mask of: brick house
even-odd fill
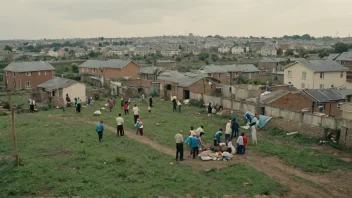
[[[80,74],[87,74],[91,75],[91,79],[94,79],[101,82],[105,84],[107,84],[108,81],[113,78],[124,78],[128,77],[130,78],[139,77],[140,70],[141,66],[130,60],[112,59],[108,59],[110,60],[88,60],[83,63],[79,66],[79,70]],[[89,79],[84,79],[87,80]]]
[[[191,93],[202,94],[215,95],[219,92],[218,91],[216,84],[221,82],[211,77],[203,77],[199,76],[195,77],[187,76],[182,76],[170,77],[164,76],[160,76],[159,75],[158,80],[160,83],[160,96],[167,97],[175,96],[179,99],[190,99],[191,97]]]
[[[155,81],[157,80],[157,76],[164,71],[164,69],[160,67],[142,67],[140,70],[140,78],[144,80],[150,80]]]
[[[31,89],[35,88],[40,84],[45,82],[51,79],[55,76],[55,68],[47,62],[41,61],[34,62],[13,62],[3,69],[4,73],[3,81],[3,85],[9,89],[14,90],[27,89]]]
[[[349,69],[349,71],[347,71],[346,81],[352,83],[352,52],[344,52],[335,59],[336,61],[345,67]]]
[[[342,115],[342,110],[341,112],[340,107],[345,101],[346,103],[346,98],[340,94],[336,91],[331,89],[326,89],[322,90],[318,89],[317,90],[311,89],[307,89],[309,90],[305,90],[293,92],[282,90],[274,91],[267,95],[263,98],[261,98],[261,103],[267,104],[267,105],[279,108],[287,109],[295,111],[302,111],[302,109],[307,109],[310,113],[318,112],[323,113],[330,116],[339,117]]]
[[[280,58],[265,57],[260,60],[259,60],[258,64],[258,68],[262,70],[264,70],[270,72],[280,71],[280,67],[279,64],[281,60],[281,58]]]

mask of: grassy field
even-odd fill
[[[16,115],[16,126],[20,158],[23,162],[23,166],[15,167],[11,157],[12,153],[12,142],[11,129],[9,117],[0,117],[0,172],[1,176],[0,185],[0,197],[21,197],[26,196],[33,197],[37,196],[52,197],[68,196],[95,197],[142,197],[156,197],[160,196],[177,197],[189,194],[196,196],[216,197],[225,194],[245,194],[250,195],[280,193],[284,187],[248,166],[240,165],[221,170],[212,170],[208,172],[192,170],[190,166],[180,163],[170,166],[169,162],[174,161],[174,157],[164,155],[148,146],[126,137],[117,138],[115,134],[109,131],[105,131],[102,144],[98,142],[95,126],[73,119],[63,120],[48,115],[53,114],[68,116],[72,114],[73,108],[64,113],[60,110],[41,111],[40,113]],[[88,111],[92,111],[85,108],[79,117],[89,117]],[[244,182],[250,183],[250,186],[243,187]],[[91,117],[96,121],[101,118]],[[109,112],[102,114],[112,116]],[[174,134],[171,130],[168,134]]]

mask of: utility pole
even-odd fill
[[[233,110],[233,93],[232,80],[233,82],[232,76],[232,72],[230,72],[230,86],[231,90],[230,88],[231,92],[230,94],[231,104],[231,110]]]
[[[17,144],[15,128],[15,123],[14,112],[13,105],[11,99],[11,90],[7,90],[9,106],[10,106],[11,114],[11,119],[12,131],[14,146],[14,155],[16,162],[17,166],[19,166],[19,157],[18,153]]]

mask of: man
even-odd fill
[[[195,156],[198,156],[199,150],[198,151],[199,147],[199,139],[198,137],[194,135],[191,139],[191,143],[193,155],[193,159],[195,159]]]
[[[243,138],[243,153],[244,155],[246,151],[247,141],[248,141],[247,136],[246,137],[244,133],[241,134],[241,135]]]
[[[100,121],[100,123],[98,123],[96,127],[96,131],[98,134],[99,142],[103,141],[102,140],[104,130],[103,121]]]
[[[177,102],[175,98],[171,101],[173,102],[173,112],[177,112],[176,108],[177,106]]]
[[[248,123],[251,123],[252,121],[251,112],[248,110],[245,114],[244,116]]]
[[[136,125],[137,122],[138,117],[139,119],[139,111],[140,111],[136,104],[135,104],[132,110],[134,114],[134,122]]]
[[[124,136],[124,127],[123,129],[124,120],[121,116],[121,114],[118,114],[118,117],[116,118],[117,128],[117,136]]]
[[[71,105],[71,100],[68,94],[66,94],[66,101],[67,107],[70,107]]]
[[[76,104],[77,104],[76,108],[76,112],[79,113],[81,112],[81,102],[80,98],[77,98],[77,100]]]
[[[201,136],[205,134],[203,125],[202,125],[196,129],[195,133],[201,137]]]
[[[252,141],[253,145],[257,145],[257,141],[256,130],[256,126],[258,121],[257,114],[255,114],[255,115],[251,121],[250,125],[251,131]]]
[[[225,140],[228,141],[229,141],[232,133],[231,125],[231,121],[230,119],[226,125],[225,132]]]
[[[144,102],[145,97],[144,93],[141,95],[142,101],[143,104]]]
[[[221,139],[223,129],[221,127],[218,132],[215,134],[214,139],[214,146],[218,146],[220,143],[220,137]]]
[[[150,96],[149,101],[149,106],[152,107],[154,106],[152,106],[153,104],[152,96]]]
[[[178,133],[178,134],[175,135],[176,147],[176,160],[177,162],[179,158],[181,162],[182,160],[183,162],[183,143],[184,141],[182,133],[184,131],[180,130]]]
[[[177,104],[179,110],[179,113],[181,113],[182,104],[178,99]]]
[[[30,99],[30,109],[31,113],[34,113],[35,100],[34,99]]]
[[[243,140],[243,136],[239,136],[237,140],[237,154],[242,154],[243,152],[244,143]]]
[[[232,135],[231,139],[232,139],[238,136],[239,130],[239,122],[234,118],[232,121],[231,128],[232,126]]]

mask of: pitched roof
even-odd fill
[[[352,52],[346,52],[342,53],[338,58],[337,56],[336,61],[352,61]]]
[[[77,83],[79,82],[69,79],[57,77],[54,77],[54,78],[43,83],[36,87],[43,88],[47,91],[52,91],[56,89],[65,88]]]
[[[206,73],[227,73],[227,71],[224,67],[216,65],[211,65],[207,66],[203,66],[200,70],[203,70],[205,74]]]
[[[140,69],[140,73],[147,74],[154,74],[154,71],[155,73],[158,69],[159,72],[162,72],[164,69],[161,67],[143,67]]]
[[[288,68],[289,67],[298,63],[308,68],[312,71],[315,72],[334,72],[349,71],[349,69],[341,65],[334,61],[328,60],[300,60],[293,63],[283,68],[284,69]]]
[[[263,57],[259,62],[274,63],[282,62],[280,61],[283,59],[279,58],[275,58],[267,57]]]
[[[264,104],[268,104],[272,102],[289,93],[290,93],[290,91],[284,90],[278,90],[274,91],[262,96],[260,96],[260,103]]]
[[[11,62],[8,66],[3,69],[4,71],[19,72],[25,72],[42,71],[55,70],[55,68],[53,66],[46,62],[42,61],[36,61],[34,62]]]
[[[331,89],[305,89],[307,90],[302,90],[302,94],[303,93],[309,96],[318,102],[328,102],[333,101],[342,100],[346,99],[346,97],[342,95],[335,90]]]
[[[259,72],[259,69],[252,64],[234,64],[232,65],[217,65],[203,66],[201,69],[203,74],[204,73],[218,73],[237,72]]]
[[[165,80],[173,82],[178,84],[178,86],[184,87],[188,87],[193,84],[204,78],[205,77],[197,77],[181,76],[170,77],[168,76],[159,76],[158,79],[161,80]]]
[[[330,55],[326,57],[326,60],[334,60],[341,54],[337,53],[332,53],[334,54],[328,54]]]
[[[122,68],[129,63],[133,61],[129,60],[113,59],[112,59],[108,59],[110,60],[88,60],[81,64],[79,67],[92,68],[117,68],[121,69]]]

